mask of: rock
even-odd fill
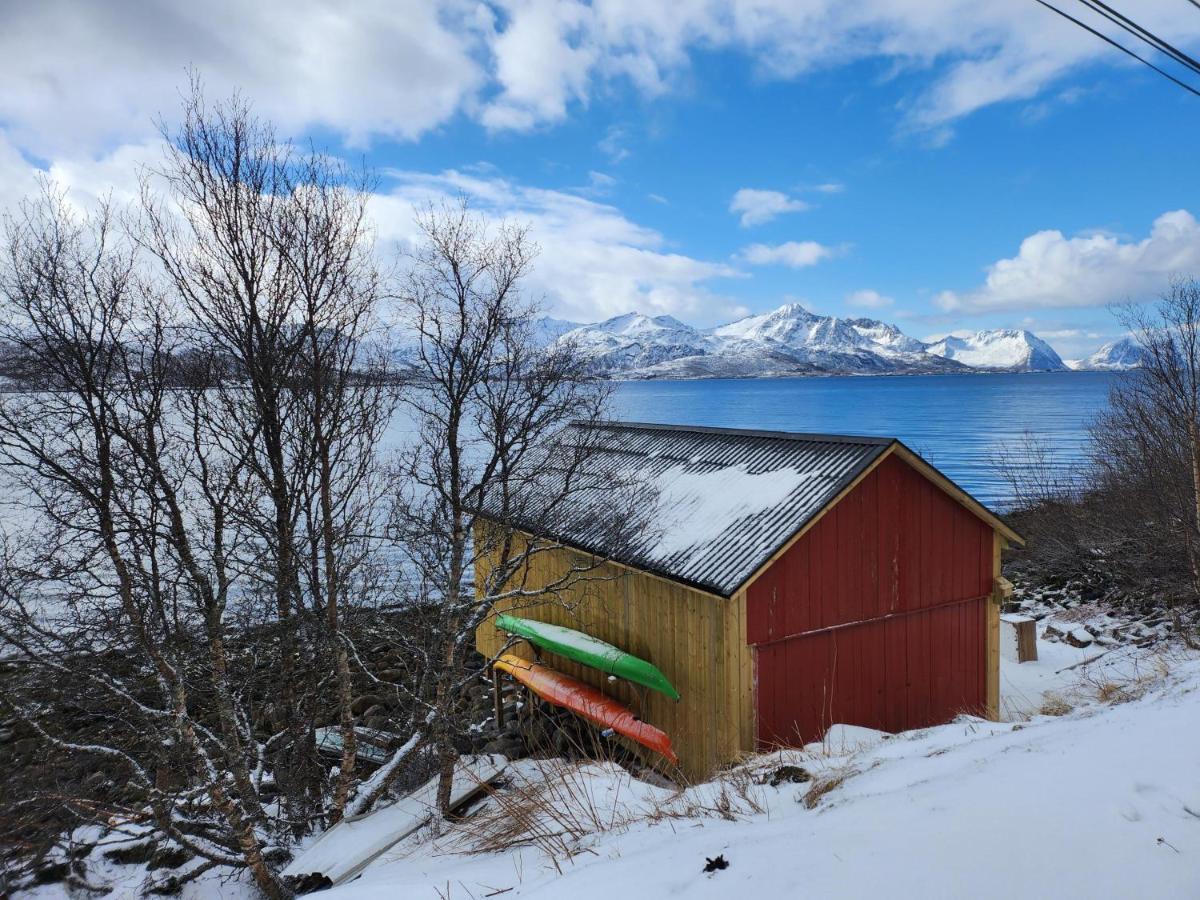
[[[1073,646],[1081,648],[1090,646],[1094,641],[1094,636],[1085,628],[1081,627],[1077,627],[1067,632],[1064,637],[1065,642]]]
[[[68,864],[64,862],[42,862],[33,870],[33,884],[38,885],[45,885],[60,882],[67,878],[70,873]]]
[[[288,863],[291,859],[292,855],[287,849],[280,847],[272,847],[263,852],[263,856],[266,861],[274,866],[281,867]]]
[[[511,760],[522,758],[526,755],[524,743],[518,739],[510,738],[498,738],[483,745],[481,752],[487,754],[500,754]]]
[[[330,888],[334,885],[330,878],[322,873],[309,873],[293,876],[289,876],[285,879],[289,887],[298,895],[310,893]]]
[[[372,706],[382,706],[386,703],[386,699],[382,697],[368,694],[359,697],[354,700],[351,706],[351,712],[355,715],[361,715],[367,712]]]
[[[147,870],[155,870],[165,868],[173,869],[182,866],[193,858],[193,853],[181,847],[164,847],[156,850],[150,858],[147,864]]]
[[[109,860],[124,865],[128,865],[148,862],[157,852],[157,846],[152,841],[125,845],[105,852],[104,857]]]
[[[804,783],[812,780],[812,775],[804,768],[793,765],[785,765],[777,768],[768,776],[764,775],[759,783],[769,784],[772,788],[784,783]]]
[[[561,730],[557,730],[553,736],[552,743],[556,754],[568,759],[573,758],[577,753],[577,747],[575,743],[565,731]]]
[[[13,743],[13,751],[18,754],[28,756],[34,755],[38,750],[38,741],[34,738],[23,738]]]

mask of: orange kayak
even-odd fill
[[[565,708],[602,727],[608,728],[658,753],[674,763],[679,763],[668,736],[662,731],[640,720],[627,707],[608,697],[593,687],[544,665],[523,659],[513,654],[504,654],[493,663],[495,668],[507,673],[549,703]]]

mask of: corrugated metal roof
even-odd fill
[[[825,507],[850,482],[896,441],[887,438],[722,429],[625,422],[589,424],[589,441],[599,445],[587,464],[614,475],[626,474],[649,485],[653,508],[645,519],[646,539],[610,546],[612,530],[604,515],[588,515],[592,503],[598,511],[608,499],[600,487],[572,498],[573,514],[558,518],[550,529],[545,522],[513,522],[520,528],[552,536],[578,548],[724,596],[731,596],[771,555]]]

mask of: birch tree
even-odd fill
[[[537,251],[525,228],[508,222],[491,225],[461,202],[428,208],[418,219],[421,236],[397,295],[400,319],[414,337],[412,385],[402,400],[414,431],[395,466],[395,493],[390,526],[409,571],[411,612],[398,638],[424,665],[413,695],[418,718],[411,730],[438,755],[440,811],[447,815],[458,738],[466,724],[459,713],[464,689],[483,671],[480,662],[471,663],[475,631],[499,602],[567,602],[578,582],[595,575],[600,559],[580,563],[549,584],[528,584],[528,562],[536,555],[559,547],[556,524],[573,515],[588,515],[609,525],[611,549],[640,536],[636,514],[646,507],[643,487],[596,468],[596,443],[586,428],[567,429],[566,425],[596,423],[606,414],[611,388],[596,378],[586,358],[567,341],[540,347],[533,329],[538,310],[523,288]],[[368,805],[398,767],[398,757],[358,799]],[[485,581],[475,579],[477,563],[487,558]],[[590,498],[584,510],[575,501]]]
[[[1176,280],[1157,303],[1149,307],[1126,306],[1118,313],[1143,349],[1143,365],[1115,383],[1110,394],[1110,410],[1099,418],[1092,432],[1096,446],[1095,461],[1102,477],[1123,496],[1121,509],[1112,511],[1127,525],[1121,531],[1132,541],[1143,535],[1145,545],[1138,555],[1167,563],[1179,550],[1193,595],[1200,595],[1200,283],[1190,278]]]

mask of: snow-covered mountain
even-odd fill
[[[1052,347],[1028,331],[1008,330],[982,331],[963,336],[950,335],[928,344],[908,335],[894,325],[870,318],[842,318],[815,314],[799,304],[788,304],[766,313],[753,315],[708,329],[699,329],[669,315],[650,316],[634,311],[589,325],[545,316],[533,322],[533,338],[539,346],[566,345],[592,362],[598,372],[613,378],[724,378],[819,374],[893,374],[968,373],[972,371],[1060,371],[1068,368]],[[1127,368],[1137,347],[1128,341],[1116,341],[1079,364],[1079,368]],[[398,363],[410,366],[416,338],[396,325],[391,336]]]
[[[963,336],[948,335],[927,346],[927,353],[957,361],[972,368],[993,371],[1064,371],[1067,367],[1056,351],[1046,342],[1027,330],[999,329],[977,332]]]
[[[651,317],[635,312],[618,316],[595,324],[581,326],[563,334],[558,340],[572,343],[578,352],[591,358],[600,371],[615,374],[624,374],[681,358],[705,355],[708,351],[708,339],[704,333],[668,315]]]
[[[1142,363],[1144,350],[1132,337],[1126,336],[1105,344],[1087,358],[1067,363],[1073,369],[1083,371],[1124,371],[1139,367]]]
[[[564,334],[572,330],[580,327],[581,323],[545,316],[541,316],[533,322],[533,337],[539,346],[547,346],[555,341]]]
[[[858,373],[900,373],[964,371],[962,364],[926,353],[923,344],[886,323],[868,319],[843,319],[814,314],[796,303],[707,330],[696,329],[669,316],[650,317],[635,312],[571,330],[560,337],[594,360],[600,371],[625,377],[732,377],[839,372]]]

